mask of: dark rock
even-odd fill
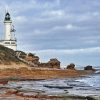
[[[23,86],[19,86],[15,88],[20,89],[23,88],[21,87]]]
[[[86,96],[87,100],[97,100],[92,97],[87,96],[87,98]]]
[[[84,70],[91,70],[95,71],[95,69],[93,68],[94,67],[89,65],[85,67],[84,66]]]
[[[63,86],[51,85],[43,85],[43,86],[48,88],[52,88],[65,89],[70,89],[74,87],[69,86]]]

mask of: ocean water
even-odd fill
[[[96,68],[98,70],[93,74],[88,76],[76,78],[72,78],[60,79],[51,79],[47,80],[31,81],[26,81],[10,82],[6,85],[11,88],[17,88],[21,90],[22,91],[33,92],[38,91],[42,91],[42,93],[49,95],[63,95],[61,94],[68,95],[68,94],[71,95],[69,94],[73,95],[88,96],[100,96],[100,67]]]
[[[84,84],[83,87],[81,86],[82,87],[78,86],[81,88],[77,89],[76,89],[72,92],[70,93],[77,94],[79,93],[79,95],[84,95],[87,96],[89,95],[92,96],[90,95],[95,96],[100,96],[100,67],[96,67],[95,69],[97,70],[95,73],[85,77],[81,77],[75,80],[78,81],[80,84],[82,82]],[[86,87],[86,85],[87,85],[87,86]],[[77,88],[77,87],[76,86],[76,88]],[[76,90],[77,90],[77,91],[76,92]],[[81,93],[82,94],[80,94],[80,93]]]

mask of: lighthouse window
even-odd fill
[[[11,44],[15,44],[15,42],[11,42]]]
[[[5,42],[5,44],[10,44],[10,42]]]

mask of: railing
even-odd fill
[[[12,39],[14,40],[11,39],[9,40],[0,40],[0,42],[5,41],[17,41],[17,39]]]

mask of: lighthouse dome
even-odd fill
[[[10,21],[10,15],[8,11],[5,15],[5,21]]]

